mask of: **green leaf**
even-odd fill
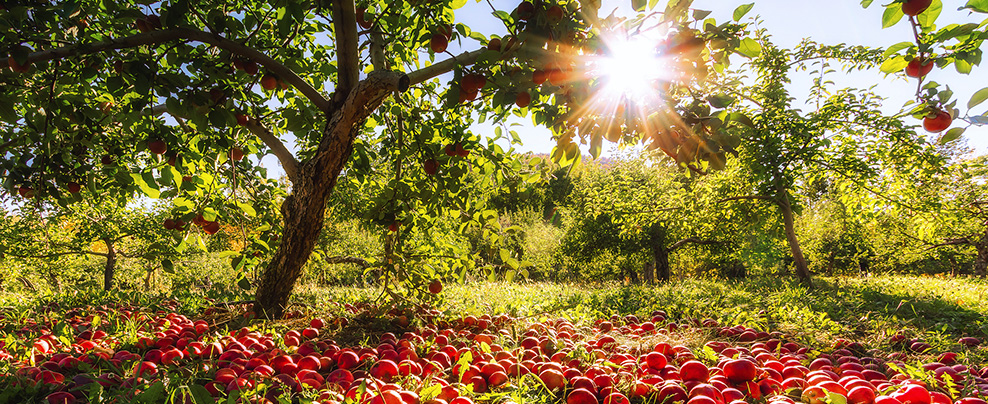
[[[887,58],[892,55],[897,53],[902,50],[909,48],[914,45],[914,42],[907,41],[901,42],[891,46],[883,53],[883,58]]]
[[[882,24],[883,28],[887,28],[893,26],[899,22],[905,14],[902,12],[900,3],[891,3],[886,9],[883,14],[882,20]]]
[[[967,105],[968,109],[973,108],[988,99],[988,86],[979,90],[973,94],[969,101]]]
[[[962,134],[966,131],[966,128],[957,127],[949,130],[945,133],[938,139],[938,143],[942,145],[958,139],[960,138]]]
[[[210,394],[208,390],[204,387],[197,384],[192,385],[188,386],[189,392],[191,393],[193,400],[195,404],[214,404],[215,400]]]
[[[256,211],[252,205],[247,203],[241,202],[237,202],[236,205],[247,215],[252,217],[256,217],[257,214]]]
[[[736,8],[733,13],[733,19],[736,21],[740,21],[753,7],[755,3],[747,3],[749,4],[744,4]]]
[[[861,2],[861,6],[864,8],[868,8],[873,2],[873,0],[862,0]]]
[[[708,97],[707,100],[712,107],[720,109],[728,107],[736,101],[736,99],[725,94],[716,94]]]
[[[244,290],[250,290],[251,288],[251,284],[249,280],[245,277],[242,276],[238,281],[237,283],[238,287],[239,287]]]
[[[643,11],[647,5],[647,1],[645,0],[631,0],[632,9],[636,11]]]
[[[964,59],[955,59],[954,65],[957,72],[963,74],[970,74],[972,70],[972,64],[968,61]]]
[[[466,5],[467,1],[468,0],[453,0],[453,1],[449,3],[449,7],[454,10],[461,8]]]
[[[151,385],[145,390],[136,396],[135,397],[135,401],[141,403],[153,403],[162,402],[164,398],[164,386],[161,381],[157,381]]]
[[[988,0],[969,0],[965,6],[961,9],[968,9],[977,12],[984,13],[988,13]]]
[[[501,248],[503,249],[499,249],[499,256],[502,262],[506,262],[510,257],[510,253],[508,250]]]
[[[133,173],[129,176],[132,178],[133,182],[137,184],[141,191],[151,199],[158,199],[160,196],[160,191],[155,188],[151,187],[140,174]]]
[[[758,42],[751,38],[744,38],[738,47],[738,53],[739,53],[750,58],[755,58],[759,56],[761,51],[761,46]]]
[[[884,73],[889,74],[901,71],[907,66],[909,62],[905,57],[900,55],[893,58],[889,59],[882,63],[880,67],[880,71]]]
[[[170,274],[175,274],[173,262],[168,259],[164,259],[166,260],[162,260],[161,264],[164,271]]]
[[[917,19],[924,32],[931,31],[935,26],[936,20],[941,13],[943,6],[941,0],[933,0],[930,6],[924,11],[917,16]]]

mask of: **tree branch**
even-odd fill
[[[273,154],[278,158],[289,180],[296,184],[299,170],[299,162],[294,156],[274,133],[255,119],[251,118],[245,127],[253,134],[259,138],[271,149]]]
[[[959,238],[947,239],[944,243],[941,243],[929,246],[926,250],[929,250],[937,248],[946,246],[959,245],[974,245],[968,237],[963,237]]]
[[[300,164],[291,152],[277,136],[269,129],[256,119],[250,118],[245,127],[254,135],[261,139],[271,150],[273,154],[277,157],[283,168],[289,180],[295,183],[297,178]],[[164,103],[151,108],[152,115],[160,115],[166,113],[170,114],[178,119],[183,119],[170,111]]]
[[[339,103],[346,99],[350,92],[358,86],[360,57],[358,47],[358,36],[354,0],[333,0],[333,22],[335,34],[338,76],[338,80],[336,85],[334,102]]]
[[[21,141],[28,138],[28,134],[22,134],[22,135],[0,145],[0,155],[6,154],[7,149],[15,145]]]
[[[47,254],[35,255],[21,255],[13,253],[6,253],[9,255],[18,258],[26,259],[29,258],[39,258],[43,259],[52,258],[56,258],[69,255],[92,255],[105,257],[108,255],[105,253],[90,251],[71,251],[69,252],[64,252]]]
[[[410,85],[418,84],[450,71],[454,69],[457,65],[462,66],[468,66],[474,64],[485,49],[480,49],[469,52],[465,52],[459,55],[409,73],[408,74]]]
[[[332,257],[327,257],[324,261],[329,264],[355,264],[360,266],[364,268],[372,267],[372,264],[364,259],[358,257],[340,256],[336,256]]]
[[[328,112],[330,108],[330,103],[319,91],[304,80],[288,67],[263,53],[253,48],[223,37],[219,35],[188,28],[179,27],[139,34],[127,37],[107,40],[90,44],[80,44],[57,48],[33,53],[28,56],[27,63],[33,63],[66,58],[78,55],[90,54],[119,49],[133,48],[138,46],[159,44],[179,40],[185,40],[196,41],[216,46],[234,53],[248,57],[276,75],[282,80],[290,84],[310,100],[321,111]]]
[[[759,200],[774,201],[774,198],[770,196],[756,195],[751,195],[747,196],[732,197],[719,200],[715,203],[720,203],[737,200]]]
[[[694,237],[690,237],[685,239],[680,240],[672,244],[668,249],[670,253],[685,245],[690,243],[694,244],[705,245],[714,245],[723,244],[724,242],[716,240],[711,240],[701,239]]]

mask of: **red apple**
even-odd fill
[[[558,22],[562,19],[563,15],[563,9],[558,5],[551,5],[546,12],[546,17],[549,22],[554,24]]]
[[[521,91],[516,96],[516,105],[521,108],[525,108],[530,104],[531,100],[531,94],[526,91]]]
[[[359,26],[364,29],[371,29],[373,21],[366,18],[366,14],[367,8],[358,8],[356,11],[356,19]]]
[[[79,183],[75,182],[69,182],[67,185],[67,189],[69,193],[75,194],[79,193],[81,190],[81,186]]]
[[[489,50],[496,51],[500,51],[501,49],[501,39],[497,38],[493,38],[489,41],[488,46],[487,46]]]
[[[249,122],[249,118],[246,114],[240,113],[236,115],[236,120],[238,125],[241,126],[246,126]]]
[[[750,381],[754,380],[757,375],[757,367],[750,361],[742,359],[730,360],[724,363],[723,370],[724,375],[731,381],[736,383]]]
[[[51,393],[45,398],[48,404],[73,404],[77,402],[76,398],[70,393],[66,391],[61,391],[59,392]]]
[[[570,392],[567,396],[566,401],[567,404],[599,404],[595,394],[588,390],[584,388],[576,388]]]
[[[430,293],[435,294],[439,294],[442,290],[443,286],[440,280],[433,280],[429,285],[428,289],[429,289]]]
[[[527,21],[534,15],[535,9],[534,5],[530,2],[524,1],[518,5],[515,10],[519,20]]]
[[[260,83],[263,89],[269,91],[273,91],[278,87],[279,81],[277,77],[270,73],[266,73],[261,79]]]
[[[167,150],[167,144],[162,140],[158,139],[154,139],[148,142],[148,149],[153,153],[159,155],[164,154]]]
[[[905,69],[906,76],[917,78],[925,76],[931,72],[934,66],[933,60],[916,57],[910,61]]]
[[[232,147],[229,152],[229,156],[232,160],[236,161],[240,161],[244,158],[244,153],[242,149],[238,147]]]
[[[427,159],[423,164],[423,168],[427,175],[435,175],[438,171],[438,161],[434,159]]]
[[[933,0],[905,0],[901,6],[903,13],[910,16],[915,16],[921,13],[927,9],[931,4]]]
[[[36,194],[33,188],[29,186],[20,186],[18,190],[19,195],[24,198],[29,199],[33,198]]]
[[[19,64],[13,57],[8,57],[8,64],[11,70],[18,73],[24,73],[28,72],[31,63],[27,63],[23,65]]]
[[[436,32],[438,33],[433,34],[430,41],[430,48],[433,53],[442,53],[447,49],[449,40],[444,34]]]
[[[924,129],[933,133],[938,133],[948,128],[952,122],[952,118],[949,112],[941,110],[937,110],[923,118],[923,123]]]
[[[542,84],[546,81],[548,77],[548,73],[544,70],[543,70],[538,69],[533,72],[532,78],[533,82],[537,85],[541,85]]]
[[[208,221],[203,225],[203,229],[205,233],[212,235],[219,231],[220,227],[219,223],[215,221]]]

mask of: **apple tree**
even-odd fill
[[[321,230],[326,203],[351,157],[360,165],[369,146],[389,132],[380,129],[389,120],[396,140],[387,151],[405,159],[422,159],[421,171],[431,172],[445,162],[430,156],[467,157],[475,146],[495,155],[503,152],[467,132],[467,123],[518,114],[553,129],[557,161],[577,161],[581,142],[596,156],[604,139],[623,142],[658,141],[688,165],[722,164],[727,142],[715,126],[668,136],[657,128],[675,123],[698,124],[699,109],[734,53],[752,53],[743,23],[713,21],[707,12],[689,9],[689,1],[672,1],[662,13],[643,11],[631,18],[599,17],[600,1],[525,1],[505,9],[491,8],[490,19],[503,23],[510,34],[500,38],[483,34],[454,19],[464,0],[398,2],[338,0],[278,2],[235,1],[223,3],[177,0],[158,3],[80,1],[63,4],[38,2],[13,4],[0,10],[0,48],[8,50],[8,67],[0,77],[0,149],[5,189],[35,198],[66,199],[64,190],[78,183],[90,189],[126,188],[173,201],[175,215],[210,232],[218,221],[235,222],[253,215],[271,219],[270,229],[256,234],[250,248],[274,250],[268,255],[244,255],[234,261],[238,269],[263,265],[256,294],[257,313],[280,317]],[[280,184],[268,179],[258,160],[268,154],[277,158],[290,184],[284,199],[272,198]],[[663,75],[639,58],[664,59]],[[469,50],[453,55],[450,40]],[[402,213],[381,209],[383,220]],[[240,187],[247,181],[255,185],[250,191]]]
[[[980,126],[988,124],[988,111],[978,114],[972,110],[988,99],[988,87],[975,91],[966,104],[967,112],[962,114],[953,90],[947,85],[925,80],[934,69],[943,69],[952,66],[959,74],[969,74],[982,62],[984,41],[988,38],[988,2],[981,0],[968,0],[957,10],[966,11],[973,17],[972,21],[959,23],[938,21],[946,5],[940,0],[899,0],[884,5],[882,24],[884,29],[905,21],[912,29],[913,37],[889,46],[882,55],[880,70],[886,74],[901,73],[916,81],[916,99],[905,104],[903,113],[922,121],[923,128],[934,133],[942,133],[938,140],[943,143],[958,139],[970,126]],[[862,0],[861,5],[866,8],[872,5],[873,0]],[[962,125],[953,125],[957,120]]]
[[[769,202],[777,208],[783,222],[785,238],[790,249],[797,276],[802,283],[811,284],[811,275],[796,232],[795,219],[799,206],[796,189],[802,185],[813,183],[820,176],[835,176],[866,186],[881,169],[890,167],[931,173],[940,163],[933,149],[923,137],[897,117],[884,114],[881,110],[882,99],[869,91],[850,89],[832,89],[826,74],[835,72],[835,67],[851,70],[878,66],[881,60],[881,51],[867,48],[842,45],[826,46],[805,40],[793,50],[777,48],[767,34],[760,33],[761,54],[750,65],[757,74],[755,83],[731,95],[742,101],[735,103],[742,124],[732,126],[734,134],[741,139],[738,160],[752,178],[747,194],[722,199],[723,203],[750,200]],[[793,105],[794,101],[786,85],[792,75],[809,69],[816,77],[810,90],[809,104],[814,108],[806,113]]]

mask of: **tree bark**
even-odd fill
[[[812,281],[806,260],[801,249],[795,230],[794,220],[794,216],[791,203],[784,191],[780,191],[776,202],[783,216],[786,239],[791,250],[793,262],[796,270],[796,274],[800,282],[808,286],[812,286]]]
[[[254,310],[257,315],[269,318],[280,318],[284,313],[297,280],[301,276],[303,267],[314,249],[323,225],[327,201],[337,182],[339,176],[350,157],[354,140],[358,136],[368,117],[395,91],[406,91],[410,82],[406,75],[394,72],[373,72],[350,92],[342,106],[330,115],[328,124],[315,155],[311,159],[300,165],[298,179],[293,185],[292,192],[285,200],[281,207],[284,224],[282,240],[272,259],[263,272],[257,289]]]
[[[669,252],[663,243],[662,245],[653,246],[652,252],[655,263],[655,272],[657,279],[661,282],[666,282],[670,280],[671,274],[669,260]]]
[[[646,274],[647,283],[654,283],[656,278],[662,282],[668,281],[670,277],[670,271],[668,257],[669,251],[666,245],[666,232],[665,228],[659,225],[653,225],[650,230],[649,245],[653,257],[654,265],[654,276],[650,273]]]
[[[982,234],[979,240],[975,241],[973,244],[977,252],[977,256],[974,263],[974,275],[983,278],[988,276],[988,231]]]
[[[105,243],[107,250],[106,260],[103,273],[104,277],[104,290],[108,291],[112,290],[116,264],[117,260],[117,256],[113,240],[109,238],[104,238],[101,240]]]

